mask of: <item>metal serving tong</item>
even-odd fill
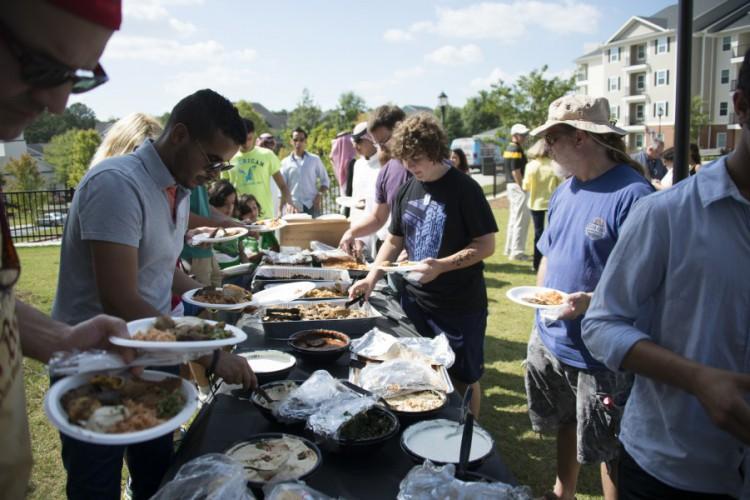
[[[469,404],[471,400],[473,390],[470,385],[466,390],[462,405],[462,412],[460,418],[460,422],[463,426],[463,430],[460,448],[459,461],[456,476],[461,479],[465,474],[470,454],[473,435],[473,430],[474,418],[469,408]]]
[[[361,306],[364,304],[364,294],[361,294],[348,301],[344,304],[345,308],[348,308],[357,303]]]

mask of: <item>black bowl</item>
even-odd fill
[[[398,433],[400,427],[398,419],[390,410],[380,406],[375,406],[366,411],[369,412],[374,412],[387,418],[390,424],[389,430],[385,433],[379,436],[371,438],[359,440],[350,440],[341,438],[325,437],[314,434],[315,441],[323,448],[333,453],[348,455],[359,455],[371,453],[377,450]]]
[[[304,474],[293,479],[296,480],[302,480],[308,477],[317,471],[322,462],[322,454],[318,446],[309,440],[303,437],[295,435],[282,433],[260,433],[252,436],[248,439],[241,441],[250,443],[268,439],[277,438],[289,437],[301,440],[307,446],[314,451],[317,457],[317,461],[314,467]],[[270,482],[259,482],[247,480],[248,485],[255,493],[262,492],[262,488]],[[228,450],[240,443],[235,443],[226,450]]]
[[[344,333],[335,330],[321,329],[307,330],[299,331],[290,336],[288,343],[295,355],[307,361],[315,363],[330,363],[334,362],[344,353],[348,351],[350,344],[350,337]],[[344,344],[334,346],[326,345],[319,348],[306,346],[304,342],[312,339],[334,339]]]
[[[429,392],[439,393],[442,397],[443,400],[441,405],[431,410],[419,411],[399,411],[389,404],[387,400],[385,402],[389,410],[393,412],[399,419],[402,424],[414,423],[418,421],[432,418],[436,416],[444,409],[448,402],[448,398],[446,394],[436,390],[434,390]]]
[[[261,403],[262,399],[256,392],[245,391],[245,393],[253,404],[265,418],[272,422],[291,427],[299,427],[304,426],[306,420],[292,421],[284,421],[280,420],[273,414],[271,410]],[[289,382],[293,382],[298,388],[305,380],[279,380],[263,384],[259,386],[267,392],[277,386]]]

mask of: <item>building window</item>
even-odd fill
[[[720,102],[719,109],[719,116],[727,116],[728,114],[728,103],[726,102]]]
[[[619,105],[610,105],[610,121],[613,122],[617,122],[618,119],[619,121],[620,115],[620,109]]]
[[[636,53],[636,60],[640,62],[645,61],[646,57],[646,44],[642,44],[637,46]]]
[[[721,84],[725,84],[729,83],[729,70],[727,69],[723,70],[721,70]]]
[[[635,107],[635,111],[636,121],[639,122],[643,122],[645,119],[645,106],[642,104],[637,104]]]
[[[654,73],[654,86],[663,86],[669,84],[669,70],[659,70]]]
[[[617,47],[609,49],[609,62],[611,63],[620,61],[620,47]]]
[[[726,147],[726,143],[727,135],[725,132],[720,132],[716,134],[716,147],[722,149]]]
[[[731,36],[726,36],[722,38],[722,51],[729,51],[731,48]]]
[[[578,69],[576,76],[577,81],[586,81],[587,79],[587,65],[580,65]]]
[[[662,118],[668,116],[668,110],[669,110],[667,101],[658,101],[653,104],[653,118]]]
[[[635,135],[635,148],[638,149],[642,149],[644,145],[644,134],[640,133],[636,134]]]
[[[640,74],[636,76],[636,89],[639,91],[644,91],[645,89],[645,82],[646,78],[645,74]]]
[[[620,90],[620,77],[609,77],[608,80],[608,90],[611,92]]]
[[[660,54],[667,53],[669,50],[669,37],[661,37],[656,40],[656,48],[655,52],[656,54]]]

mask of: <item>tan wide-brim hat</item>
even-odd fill
[[[602,97],[595,98],[587,95],[567,95],[557,99],[550,104],[546,123],[531,131],[531,135],[537,136],[552,127],[559,124],[566,124],[575,128],[589,132],[600,134],[614,133],[623,136],[628,132],[610,123],[610,107],[607,99]]]

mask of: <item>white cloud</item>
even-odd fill
[[[175,18],[169,18],[169,25],[182,36],[190,36],[196,31],[196,27],[192,23],[186,22],[181,21]]]
[[[426,60],[443,65],[462,65],[480,62],[484,58],[480,47],[474,44],[469,44],[458,47],[449,45],[439,48],[424,57]]]
[[[169,96],[178,99],[195,91],[202,88],[210,88],[227,97],[247,95],[257,81],[257,77],[252,71],[240,69],[234,66],[226,65],[209,65],[204,68],[196,70],[177,73],[164,82],[163,88]]]
[[[257,56],[256,50],[246,49],[231,51],[227,51],[220,43],[213,40],[191,43],[182,43],[175,40],[152,37],[122,35],[116,34],[108,45],[106,56],[112,59],[153,62],[163,64],[199,63],[208,64],[239,61],[245,62],[254,60]]]
[[[419,77],[424,75],[425,71],[423,67],[419,66],[416,66],[412,68],[398,70],[394,71],[394,77],[397,81],[401,81],[406,79]]]
[[[391,77],[378,80],[366,80],[358,82],[354,86],[356,90],[363,92],[381,91],[386,88],[395,86],[403,82],[423,76],[425,73],[425,69],[419,65],[414,67],[395,70]],[[370,99],[374,101],[378,99]]]
[[[495,68],[485,77],[474,78],[470,83],[471,88],[476,89],[484,89],[488,88],[493,84],[498,82],[498,80],[502,80],[505,82],[509,82],[515,80],[515,76],[510,75],[499,68]]]
[[[602,44],[599,42],[588,42],[583,44],[583,54],[587,54],[593,51],[598,48]]]
[[[413,38],[412,34],[406,31],[398,29],[388,29],[383,35],[383,40],[394,43],[404,42],[412,40]]]
[[[602,14],[596,6],[581,1],[569,0],[557,1],[529,0],[515,0],[511,2],[483,2],[459,8],[438,7],[436,11],[436,19],[432,21],[422,21],[412,24],[407,31],[411,33],[432,33],[451,38],[476,39],[492,39],[507,42],[517,41],[524,36],[541,30],[559,34],[582,33],[593,33],[597,31]]]

